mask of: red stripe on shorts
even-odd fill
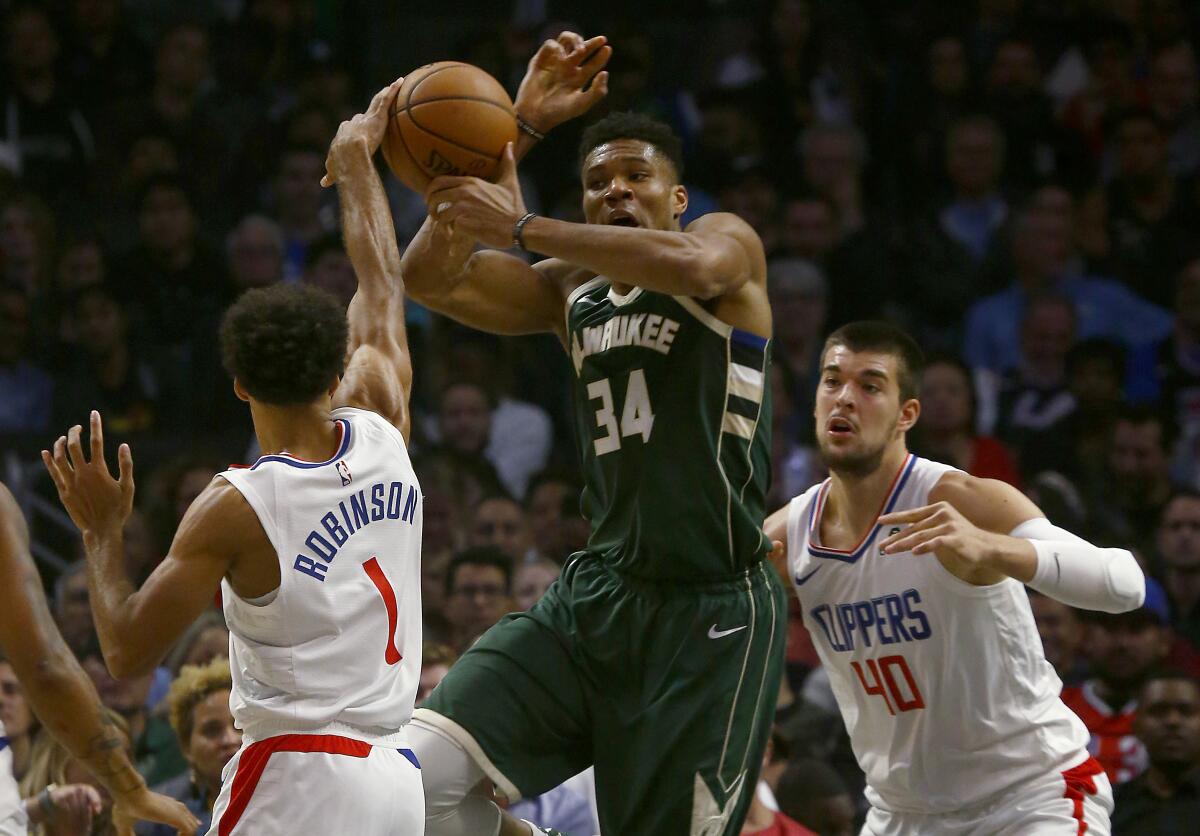
[[[232,782],[229,805],[219,821],[218,830],[219,836],[229,836],[239,822],[247,807],[271,756],[277,752],[310,752],[344,755],[353,757],[364,758],[368,756],[372,747],[364,742],[344,737],[331,735],[286,734],[265,739],[252,744],[242,753]]]
[[[1089,828],[1084,818],[1084,794],[1095,795],[1098,791],[1093,777],[1104,772],[1103,768],[1093,757],[1089,758],[1076,766],[1062,772],[1066,785],[1064,797],[1073,800],[1073,817],[1078,821],[1077,836],[1084,836]]]

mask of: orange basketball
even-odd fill
[[[503,86],[488,73],[472,65],[460,62],[443,61],[418,68],[407,75],[397,94],[393,114],[382,144],[385,160],[399,179],[410,188],[423,193],[430,180],[440,175],[471,175],[489,179],[494,174],[506,143],[516,141],[518,130],[513,104]]]

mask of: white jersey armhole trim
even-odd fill
[[[720,320],[704,308],[692,298],[684,296],[671,297],[693,316],[723,338],[728,338],[734,330],[733,326]]]

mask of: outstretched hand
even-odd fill
[[[529,62],[527,72],[519,88],[515,104],[516,112],[539,132],[546,133],[558,125],[586,112],[607,94],[608,74],[604,69],[613,53],[604,35],[585,40],[577,33],[565,31],[555,39],[545,41]]]
[[[321,181],[322,187],[329,187],[335,184],[348,160],[357,153],[361,157],[362,149],[366,150],[366,160],[370,159],[382,142],[391,116],[395,100],[404,78],[400,77],[374,95],[365,113],[360,113],[341,123],[330,146],[326,161],[326,172]]]
[[[128,444],[121,444],[118,451],[119,477],[114,479],[105,460],[102,421],[98,411],[92,410],[90,417],[90,459],[85,457],[81,439],[82,427],[77,424],[55,442],[53,452],[42,450],[42,459],[54,483],[63,506],[83,534],[120,532],[132,510],[134,491],[132,454]]]
[[[992,552],[996,535],[978,528],[949,502],[942,501],[923,507],[884,515],[879,518],[878,523],[885,526],[906,526],[882,541],[880,545],[885,554],[909,552],[915,555],[933,553],[939,557],[959,560],[970,566],[984,565]]]
[[[518,180],[512,143],[505,146],[494,184],[475,177],[456,177],[446,176],[435,178],[428,186],[425,197],[431,215],[436,223],[453,225],[454,231],[464,233],[487,246],[499,248],[511,247],[514,226],[526,211]]]

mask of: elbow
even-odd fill
[[[1110,593],[1110,604],[1104,611],[1114,614],[1129,612],[1144,606],[1165,620],[1169,617],[1167,600],[1160,586],[1150,586],[1140,566],[1130,551],[1122,549],[1112,549],[1115,554],[1108,568],[1108,585]]]
[[[123,649],[105,649],[103,654],[106,667],[114,679],[123,680],[136,678],[152,672],[156,666],[154,659],[147,657],[138,658]]]
[[[718,255],[701,250],[688,254],[682,266],[683,282],[688,289],[689,296],[705,300],[713,299],[728,291],[731,276],[727,266]]]

